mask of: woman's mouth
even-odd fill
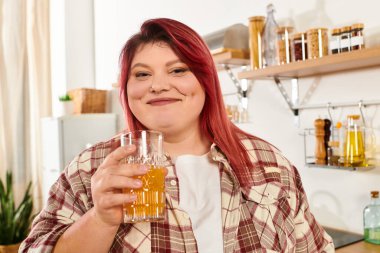
[[[154,106],[161,106],[174,103],[180,101],[179,99],[171,98],[155,98],[157,99],[152,99],[147,102],[147,104]]]

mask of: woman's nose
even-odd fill
[[[159,93],[163,91],[166,91],[170,89],[170,86],[168,78],[164,75],[157,75],[153,78],[152,83],[150,89],[151,92],[155,93]]]

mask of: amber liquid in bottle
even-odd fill
[[[344,166],[350,167],[351,166],[364,166],[364,159],[365,161],[364,152],[365,152],[364,148],[364,144],[362,131],[347,131],[346,136],[346,142],[344,147],[344,151],[345,161]]]
[[[142,181],[142,187],[138,189],[124,189],[123,192],[126,193],[132,193],[138,196],[137,197],[136,201],[123,205],[124,217],[125,222],[153,221],[163,220],[165,217],[165,169],[162,167],[157,167],[152,164],[146,175],[134,177]]]

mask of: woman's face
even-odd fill
[[[199,116],[205,103],[205,93],[197,79],[186,64],[182,62],[167,44],[162,42],[156,42],[143,45],[138,49],[131,64],[130,76],[127,85],[128,104],[132,112],[139,121],[149,129],[157,130],[167,134],[176,134],[193,129],[199,130]]]

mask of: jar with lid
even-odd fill
[[[261,44],[262,46],[262,39],[261,35],[263,31],[264,27],[264,23],[265,17],[263,16],[254,16],[249,18],[249,41],[250,57],[250,61],[252,70],[258,69],[262,68],[263,64],[262,57],[262,49]]]
[[[328,29],[326,28],[312,28],[314,29],[309,29],[307,32],[307,39],[308,55],[308,59],[313,59],[321,57],[328,55],[328,32],[327,34]]]
[[[289,27],[284,26],[277,28],[277,50],[279,62],[279,64],[283,64],[290,63],[291,59],[290,37],[290,35],[293,31],[293,27]]]
[[[341,159],[340,157],[340,162],[343,166],[348,167],[360,167],[364,166],[365,162],[365,150],[362,125],[361,122],[360,115],[347,115],[347,126],[345,132],[344,150]]]
[[[302,61],[307,59],[307,48],[306,33],[297,33],[293,35],[292,40],[292,57],[293,57],[292,61]]]
[[[340,42],[341,48],[341,52],[346,52],[351,51],[351,28],[350,26],[346,26],[341,28]]]
[[[332,30],[331,34],[330,45],[330,49],[332,54],[336,54],[340,53],[340,47],[341,49],[340,42],[340,38],[341,30],[338,28],[336,28]]]
[[[364,41],[363,28],[364,30],[364,24],[360,23],[356,23],[358,24],[353,24],[351,27],[351,50],[356,50],[365,48]]]
[[[339,141],[334,140],[328,142],[327,155],[327,164],[331,166],[339,166],[340,151],[339,148]]]

